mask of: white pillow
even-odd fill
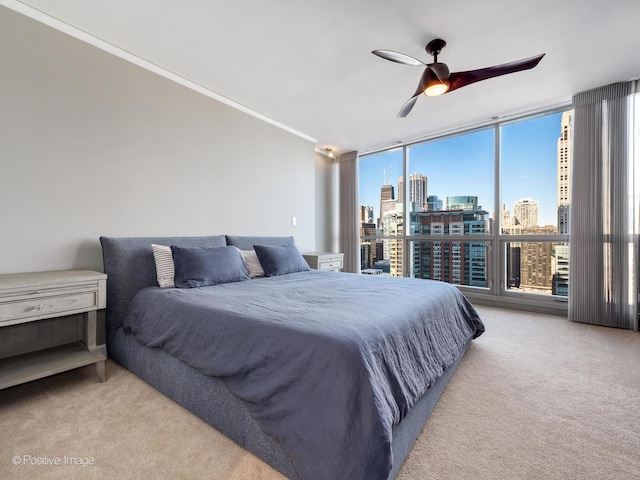
[[[161,245],[151,244],[152,248],[156,267],[158,285],[162,288],[168,288],[175,287],[174,279],[175,275],[174,261],[170,247]]]
[[[265,275],[265,273],[255,251],[256,250],[241,250],[241,254],[244,260],[247,267],[250,277],[256,277]]]

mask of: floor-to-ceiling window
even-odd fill
[[[515,302],[551,302],[566,299],[568,292],[569,191],[571,158],[571,109],[559,109],[554,111],[495,124],[472,130],[361,156],[359,166],[361,268],[363,273],[441,280],[458,285],[469,294]]]
[[[495,154],[494,129],[484,129],[462,135],[409,146],[406,151],[408,172],[406,198],[409,223],[407,233],[407,245],[411,259],[406,274],[411,277],[440,280],[459,285],[488,288],[491,280],[490,244],[484,240],[490,232],[490,213],[494,203],[494,174],[493,169]],[[399,187],[401,194],[406,189]]]
[[[568,268],[569,200],[572,111],[566,111],[500,125],[500,169],[502,209],[500,214],[501,222],[501,233],[514,240],[505,242],[507,268],[504,286],[509,292],[527,292],[564,297],[568,296]]]
[[[369,157],[366,162],[359,162],[360,236],[360,247],[361,271],[365,273],[381,272],[395,276],[403,276],[402,245],[404,235],[403,228],[403,220],[402,201],[399,196],[398,187],[398,179],[404,176],[404,150],[400,148],[385,151]]]

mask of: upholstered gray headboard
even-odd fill
[[[107,340],[113,331],[122,326],[124,318],[130,302],[139,290],[149,286],[157,285],[156,269],[151,244],[191,246],[226,246],[226,239],[224,235],[204,237],[113,237],[100,237],[103,253],[104,271],[107,275],[107,296],[106,319]]]
[[[107,275],[107,293],[106,324],[107,344],[110,340],[110,335],[122,325],[130,302],[138,291],[146,287],[157,285],[156,269],[151,244],[165,245],[196,246],[219,246],[232,245],[244,250],[253,249],[253,245],[271,245],[294,244],[294,237],[229,236],[220,235],[219,236],[189,237],[100,237],[103,253],[104,271]]]
[[[242,250],[252,250],[255,245],[293,245],[295,244],[293,236],[285,237],[251,236],[240,236],[226,235],[227,245],[235,246]]]

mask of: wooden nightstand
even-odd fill
[[[105,355],[96,349],[96,311],[106,307],[106,274],[85,270],[66,270],[34,273],[0,275],[0,389],[8,387],[83,366],[94,364],[100,381],[105,382]]]
[[[343,253],[312,252],[303,253],[303,256],[312,269],[336,271],[340,271],[343,267]]]

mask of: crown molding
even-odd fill
[[[86,43],[174,82],[258,119],[313,143],[318,142],[315,138],[296,130],[250,108],[238,103],[188,79],[122,49],[116,46],[21,2],[16,0],[0,0],[1,5]]]

